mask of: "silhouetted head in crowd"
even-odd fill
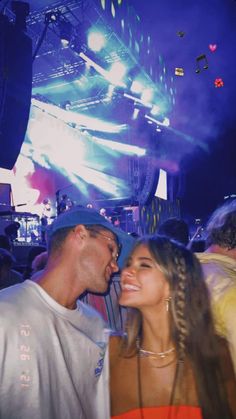
[[[0,289],[4,288],[9,285],[8,284],[6,280],[8,277],[10,273],[12,266],[15,261],[15,260],[12,254],[7,250],[3,248],[0,248]]]
[[[44,269],[46,265],[48,257],[48,255],[47,251],[44,251],[36,256],[32,262],[32,274],[34,274],[34,273]]]
[[[8,236],[4,235],[0,235],[0,248],[7,249],[5,250],[11,251],[11,243]]]
[[[187,247],[193,252],[204,252],[205,250],[205,240],[203,239],[197,239],[192,241],[190,247]]]
[[[226,254],[230,257],[236,259],[236,198],[234,201],[228,202],[220,207],[214,211],[207,224],[206,231],[206,248],[210,251],[218,253],[222,253]]]
[[[173,217],[166,220],[159,226],[158,230],[158,234],[163,235],[170,238],[175,240],[185,245],[185,246],[188,244],[189,240],[189,229],[188,225],[183,219],[175,218]]]
[[[32,273],[32,263],[36,256],[46,251],[47,250],[45,246],[34,246],[29,250],[27,260],[27,265],[24,272],[24,279],[30,278],[30,277]]]
[[[0,269],[4,266],[11,268],[13,263],[15,260],[14,256],[7,250],[3,248],[0,248]]]
[[[9,238],[12,241],[16,240],[18,235],[18,231],[20,227],[20,223],[15,221],[5,227],[4,231],[5,233]]]

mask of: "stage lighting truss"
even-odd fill
[[[56,10],[50,10],[52,11],[48,11],[45,13],[45,17],[44,21],[46,24],[50,24],[50,23],[54,24],[58,22],[61,15],[60,11]]]
[[[69,45],[72,39],[73,33],[73,27],[71,23],[63,13],[59,10],[50,10],[52,11],[47,11],[45,14],[45,21],[44,19],[46,26],[51,25],[51,26],[61,40],[62,44],[64,47]]]
[[[82,99],[82,108],[88,109],[96,103],[115,104],[122,100],[129,102],[137,114],[137,118],[133,118],[131,113],[131,119],[141,118],[145,117],[147,124],[151,124],[159,130],[161,125],[169,126],[163,116],[167,113],[170,102],[166,101],[163,93],[138,62],[130,50],[104,19],[106,18],[99,13],[98,9],[91,7],[92,0],[63,0],[50,6],[50,10],[44,10],[46,22],[51,26],[40,50],[38,64],[43,70],[34,73],[33,86],[61,78],[67,78],[68,83],[73,80],[80,79],[82,73],[91,86],[96,82],[97,89],[93,91],[88,90],[88,97]],[[91,31],[99,29],[103,27],[106,40],[106,44],[102,51],[98,52],[89,48],[87,37]],[[110,73],[111,66],[118,63],[127,64],[127,73],[118,83],[116,77]],[[37,23],[42,22],[42,12],[33,12],[29,18],[33,28],[38,29]],[[44,67],[43,59],[51,56],[53,65]],[[104,93],[106,88],[103,79],[108,82],[107,93]],[[85,65],[91,69],[84,74]],[[153,98],[146,95],[153,91]],[[140,85],[140,91],[137,90],[138,81]],[[90,79],[96,76],[98,80],[90,80]],[[114,88],[109,90],[109,83]],[[122,90],[121,94],[118,89]]]

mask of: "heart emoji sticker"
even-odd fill
[[[217,45],[215,44],[209,44],[209,48],[211,52],[213,52],[217,49]]]

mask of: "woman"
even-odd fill
[[[164,419],[229,419],[236,418],[236,385],[231,361],[226,343],[215,335],[207,290],[202,275],[201,268],[195,256],[183,246],[161,236],[143,238],[138,241],[122,272],[120,304],[132,308],[129,314],[125,336],[111,338],[110,352],[111,368],[111,412],[113,418],[132,419],[157,418]]]

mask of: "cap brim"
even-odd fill
[[[93,209],[77,207],[75,207],[70,210],[58,216],[58,217],[49,227],[47,232],[49,237],[53,235],[57,231],[63,228],[70,227],[81,224],[84,225],[100,225],[105,228],[113,232],[117,236],[121,249],[119,257],[117,262],[120,269],[124,266],[125,260],[126,260],[134,245],[135,239],[127,233],[119,228],[115,226],[111,223],[103,216]]]

